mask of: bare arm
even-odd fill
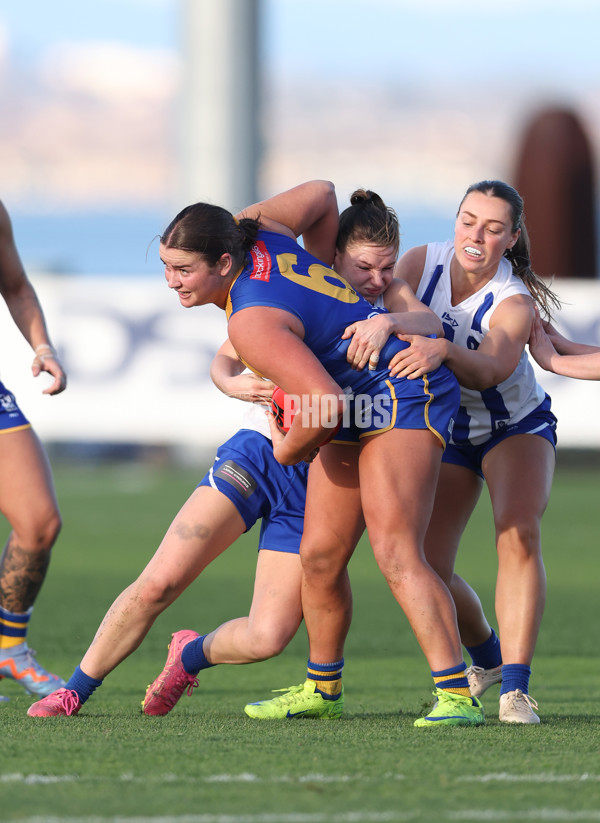
[[[289,431],[280,441],[273,443],[275,457],[282,464],[291,465],[310,458],[311,454],[330,434],[332,419],[343,412],[344,396],[340,386],[334,381],[303,341],[304,329],[298,318],[286,311],[270,307],[250,307],[237,312],[229,319],[229,337],[240,356],[256,370],[270,379],[287,393],[299,399],[300,412],[295,415]]]
[[[252,373],[244,373],[246,368],[228,338],[221,346],[211,364],[210,375],[213,382],[222,392],[228,396],[245,401],[264,405],[268,405],[275,387],[272,382]]]
[[[333,263],[339,216],[335,188],[332,182],[321,180],[305,182],[291,189],[248,207],[238,214],[238,218],[249,217],[260,220],[265,229],[289,235],[296,238],[302,235],[306,250],[328,265]]]
[[[41,306],[36,293],[23,268],[14,240],[10,218],[4,206],[0,202],[0,292],[6,303],[14,322],[35,353],[32,369],[34,377],[39,375],[41,371],[46,371],[54,377],[53,384],[43,391],[44,394],[58,394],[66,388],[66,376],[50,340]]]
[[[397,354],[392,360],[391,375],[418,377],[444,363],[454,372],[460,384],[468,388],[481,391],[502,382],[510,376],[516,367],[530,335],[534,314],[532,299],[525,295],[516,295],[506,299],[495,309],[490,322],[490,330],[477,350],[471,350],[444,339],[432,339],[405,335],[401,337],[412,344],[409,348]]]
[[[543,323],[543,327],[547,335],[557,352],[561,355],[585,355],[600,351],[599,347],[593,345],[575,342],[567,338],[563,335],[550,323]]]
[[[552,328],[556,335],[549,335],[537,312],[529,343],[530,353],[541,367],[557,374],[573,378],[592,380],[600,380],[600,348],[590,345],[574,343],[561,335]],[[557,337],[561,342],[563,351],[569,352],[562,354],[557,351],[555,341]]]

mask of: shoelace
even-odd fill
[[[70,715],[79,707],[79,696],[74,690],[62,689],[55,694],[54,703],[60,705],[65,711],[66,715]]]
[[[195,676],[188,673],[183,669],[177,674],[178,679],[181,678],[177,686],[183,686],[182,679],[185,683],[185,691],[187,696],[191,696],[194,688],[196,688],[199,684],[198,680]],[[166,694],[161,694],[161,698],[165,704],[171,708],[173,708],[177,702],[180,695],[177,690],[172,690]],[[160,685],[162,689],[166,675]]]
[[[300,693],[304,692],[304,684],[302,684],[280,689],[272,690],[275,693],[284,693],[280,698],[274,698],[283,703],[293,703],[297,701]]]
[[[194,675],[190,675],[186,673],[187,677],[189,678],[187,687],[186,688],[186,692],[187,696],[191,696],[194,688],[198,687],[199,683],[198,679]]]
[[[432,710],[436,708],[440,702],[445,703],[449,703],[455,707],[458,704],[465,703],[469,703],[472,705],[476,705],[472,697],[468,696],[459,695],[443,690],[437,689],[433,693],[436,698],[435,702],[432,708]]]
[[[524,693],[520,690],[516,690],[512,698],[511,702],[513,706],[517,701],[522,699],[528,704],[529,708],[537,710],[539,708],[536,700],[529,695]]]
[[[446,699],[451,702],[459,700],[464,699],[464,696],[453,693],[443,689],[436,688],[436,689],[433,693],[436,697]]]

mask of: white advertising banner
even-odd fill
[[[159,273],[156,277],[117,277],[31,276],[43,306],[53,341],[59,350],[70,380],[66,392],[54,398],[41,394],[48,381],[44,375],[34,380],[30,370],[33,354],[0,301],[1,380],[15,393],[19,404],[45,442],[133,443],[174,446],[191,453],[216,447],[236,430],[245,404],[222,396],[209,379],[209,365],[226,334],[225,313],[213,306],[184,309]],[[537,369],[538,378],[552,398],[554,410],[559,420],[559,446],[574,448],[600,448],[600,382],[567,379]],[[560,280],[554,286],[564,304],[556,323],[563,333],[575,340],[600,345],[600,282]]]
[[[14,325],[2,302],[1,338],[2,354],[0,378],[17,397],[18,403],[43,440],[57,442],[136,443],[158,445],[176,445],[193,450],[219,444],[237,429],[244,403],[226,398],[213,385],[208,374],[211,360],[226,336],[225,313],[213,306],[185,310],[160,273],[155,277],[32,277],[52,338],[68,374],[68,386],[64,393],[50,398],[41,391],[51,381],[45,374],[33,380],[30,369],[33,353]]]
[[[552,409],[558,419],[558,447],[600,449],[600,418],[597,413],[600,406],[600,381],[577,380],[553,374],[543,370],[534,363],[538,380],[552,398]],[[551,286],[563,304],[553,321],[554,325],[567,337],[578,342],[600,346],[600,281],[560,279],[555,281]]]

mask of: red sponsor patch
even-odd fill
[[[271,257],[264,242],[259,240],[252,247],[250,251],[253,265],[253,272],[250,276],[250,279],[256,279],[269,282],[272,265]]]

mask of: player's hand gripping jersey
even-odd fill
[[[350,341],[340,339],[344,331],[351,324],[388,310],[375,307],[362,297],[341,277],[307,252],[295,241],[284,235],[266,231],[260,231],[243,270],[232,284],[226,309],[228,318],[236,312],[248,307],[263,306],[279,308],[294,314],[304,326],[304,341],[347,395],[355,400],[359,396],[379,400],[387,398],[389,408],[378,424],[363,424],[352,414],[352,425],[358,425],[361,435],[396,427],[405,428],[431,428],[444,443],[458,402],[458,386],[452,373],[443,365],[429,375],[410,381],[405,378],[390,378],[388,364],[393,355],[410,345],[392,335],[381,351],[377,370],[354,370],[345,358]]]

